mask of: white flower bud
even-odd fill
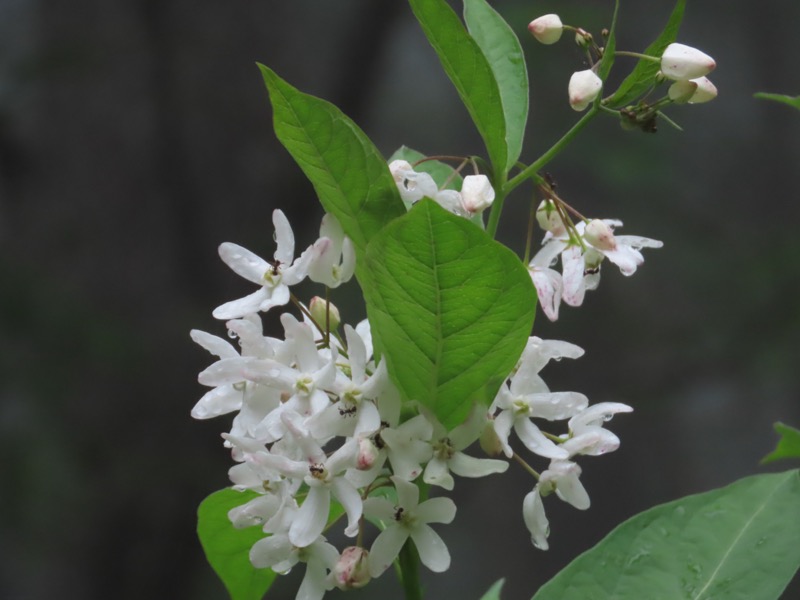
[[[600,92],[602,88],[602,80],[590,69],[576,72],[571,76],[568,88],[570,106],[577,111],[583,111],[593,102]]]
[[[689,80],[701,77],[711,72],[716,66],[715,60],[698,49],[678,43],[672,43],[665,50],[661,58],[661,71],[667,78],[675,80]]]
[[[309,311],[312,317],[319,326],[324,328],[328,322],[332,331],[337,329],[341,321],[339,310],[333,303],[329,303],[319,296],[314,296],[309,303]],[[326,314],[329,309],[329,316]]]
[[[370,581],[370,575],[368,565],[368,552],[363,548],[352,546],[344,549],[338,561],[334,567],[332,574],[336,585],[339,589],[346,590],[362,588]]]
[[[544,231],[548,231],[555,236],[561,236],[566,232],[566,228],[556,207],[552,200],[547,199],[542,201],[538,207],[536,213],[537,222]]]
[[[584,233],[584,240],[599,250],[608,251],[616,249],[617,243],[612,229],[607,223],[600,219],[594,219],[587,224]]]
[[[379,450],[371,438],[363,438],[359,440],[356,467],[359,470],[369,470],[373,466],[379,455]]]
[[[529,23],[528,28],[529,32],[541,43],[547,45],[556,43],[562,35],[563,31],[563,25],[559,16],[555,14],[548,14],[537,18]]]
[[[705,77],[695,78],[697,79],[675,81],[669,88],[668,92],[669,98],[678,103],[688,103],[693,104],[707,102],[713,99],[717,96],[717,89],[711,81]]]
[[[464,209],[471,214],[478,214],[490,206],[495,198],[495,192],[487,176],[483,175],[469,175],[464,178],[461,191],[461,199]]]

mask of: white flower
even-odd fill
[[[581,472],[580,466],[568,460],[552,460],[548,469],[541,474],[538,486],[541,495],[546,495],[554,490],[559,498],[581,510],[589,509],[590,503],[589,496],[579,479]]]
[[[434,198],[438,191],[438,187],[430,174],[423,172],[416,172],[408,162],[404,160],[397,160],[390,162],[389,167],[399,191],[402,200],[408,204],[412,204],[420,200],[424,197]]]
[[[714,84],[705,76],[696,79],[675,81],[668,89],[668,94],[669,98],[676,102],[683,103],[695,104],[707,102],[715,98],[719,94]]]
[[[426,467],[422,478],[428,484],[440,486],[448,490],[452,490],[454,486],[454,480],[450,472],[460,476],[474,478],[483,477],[490,474],[506,472],[509,465],[506,461],[490,459],[480,459],[466,455],[462,452],[480,437],[483,430],[488,424],[485,410],[476,409],[472,412],[468,420],[448,433],[438,421],[434,421],[433,455]]]
[[[232,319],[287,304],[290,298],[289,286],[297,284],[306,277],[308,267],[313,255],[311,249],[306,250],[295,262],[294,257],[294,236],[288,221],[280,210],[274,210],[273,215],[277,245],[273,261],[266,261],[243,247],[227,242],[219,246],[220,257],[234,272],[248,280],[261,286],[259,290],[243,298],[223,304],[213,311],[213,317],[220,319]]]
[[[560,38],[563,32],[563,25],[560,17],[556,14],[546,14],[530,22],[528,26],[529,32],[541,43],[547,45],[556,43]]]
[[[716,66],[715,60],[698,49],[679,43],[671,43],[664,51],[661,58],[661,71],[665,77],[675,80],[690,80],[704,76],[711,72]]]
[[[434,572],[443,572],[450,566],[450,556],[444,541],[427,523],[450,523],[455,515],[456,507],[451,499],[440,497],[419,502],[419,487],[393,475],[392,480],[397,491],[397,506],[392,505],[386,498],[370,497],[364,503],[364,511],[366,515],[384,521],[387,525],[386,529],[380,533],[371,547],[369,557],[369,569],[372,576],[377,577],[389,567],[398,555],[401,549],[410,537],[413,541],[422,563]]]
[[[464,210],[471,216],[480,213],[491,205],[495,198],[495,192],[487,176],[482,174],[478,175],[469,175],[464,178],[461,190],[461,197]]]
[[[312,247],[312,258],[308,266],[308,276],[312,281],[323,284],[330,288],[335,288],[351,279],[354,273],[356,256],[354,248],[351,240],[345,236],[341,226],[334,216],[327,213],[323,218],[320,230],[320,238]]]
[[[307,566],[305,575],[296,596],[296,600],[321,600],[327,590],[331,590],[335,583],[327,576],[327,572],[335,567],[339,557],[338,551],[322,537],[305,547],[299,548],[290,541],[288,534],[276,534],[257,541],[251,549],[249,554],[251,563],[257,568],[270,568],[277,573],[284,574],[289,572],[293,566],[299,562],[305,562]]]
[[[573,73],[570,79],[568,89],[570,106],[577,111],[583,111],[597,98],[602,88],[602,81],[591,68]]]
[[[617,436],[603,427],[604,423],[611,420],[615,414],[633,412],[630,406],[620,403],[603,402],[589,407],[572,417],[568,423],[570,434],[561,445],[572,456],[579,454],[598,456],[616,450],[621,442]]]

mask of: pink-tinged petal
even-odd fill
[[[419,489],[416,485],[397,476],[392,476],[391,479],[395,486],[397,493],[398,505],[402,507],[407,511],[411,511],[417,508],[419,500]]]
[[[546,458],[557,459],[564,459],[568,458],[568,452],[558,446],[545,436],[541,432],[538,427],[527,418],[517,418],[514,423],[514,428],[519,438],[530,451]]]
[[[283,534],[278,534],[258,540],[251,548],[249,554],[250,560],[254,567],[259,568],[267,568],[287,560],[292,553],[292,545],[287,535]],[[293,563],[298,562],[295,556]]]
[[[358,533],[359,523],[362,514],[363,506],[363,502],[360,495],[354,486],[348,481],[342,477],[338,477],[333,480],[331,484],[331,488],[334,494],[346,512],[348,519],[348,524],[344,531],[346,536],[353,537]]]
[[[192,340],[212,354],[222,359],[229,358],[235,358],[240,355],[237,350],[228,341],[221,338],[200,330],[193,329],[190,333]]]
[[[216,308],[212,313],[215,318],[223,320],[236,319],[252,313],[258,312],[262,303],[269,299],[269,292],[263,287],[258,290],[240,299],[228,302]]]
[[[393,562],[397,557],[403,545],[409,537],[409,531],[406,529],[397,525],[390,525],[387,529],[380,533],[374,542],[370,550],[369,559],[369,569],[370,575],[374,578],[382,574]]]
[[[301,548],[312,544],[322,533],[327,522],[330,509],[330,489],[326,486],[311,486],[307,496],[300,508],[289,530],[289,538],[294,545]]]
[[[273,213],[273,222],[275,229],[275,236],[277,247],[273,257],[282,265],[287,266],[292,262],[294,256],[294,236],[290,225],[287,218],[281,210],[276,209]]]
[[[433,457],[428,463],[425,468],[423,476],[424,482],[432,485],[436,485],[448,490],[452,490],[454,486],[454,481],[448,470],[447,462],[439,458]]]
[[[232,386],[222,386],[214,389],[205,394],[197,403],[194,407],[191,412],[192,417],[199,420],[211,418],[232,412],[240,409],[242,405],[243,391],[237,390]]]
[[[574,246],[565,250],[562,254],[562,283],[563,287],[562,296],[563,301],[571,306],[580,306],[584,300],[585,290],[584,276],[585,264],[580,248]]]
[[[558,320],[559,309],[562,297],[562,280],[561,275],[552,269],[546,268],[534,268],[533,270],[529,269],[530,276],[537,291],[539,303],[549,320],[554,321]]]
[[[442,539],[433,529],[428,526],[423,524],[413,528],[410,535],[413,540],[419,554],[420,562],[434,572],[444,572],[449,568],[451,559],[446,545]]]
[[[221,258],[234,272],[251,282],[260,285],[264,285],[264,274],[272,268],[268,262],[250,251],[234,243],[227,242],[220,245],[218,251]]]
[[[525,524],[532,536],[532,542],[536,548],[546,551],[549,547],[547,540],[549,533],[549,523],[546,517],[542,500],[537,485],[534,490],[526,495],[523,501],[523,517]]]
[[[425,501],[418,506],[413,512],[417,522],[422,523],[437,523],[448,524],[452,522],[456,513],[456,505],[450,498],[444,497],[437,497]]]
[[[449,462],[450,470],[457,475],[464,477],[475,478],[483,477],[491,474],[504,472],[509,468],[509,463],[503,460],[489,459],[481,459],[469,456],[461,452],[456,452]]]

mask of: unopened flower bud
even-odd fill
[[[707,102],[713,99],[717,96],[717,90],[713,83],[706,77],[701,77],[696,79],[675,81],[670,87],[668,91],[668,95],[674,102],[691,104]]]
[[[340,589],[345,590],[356,589],[364,587],[370,580],[370,576],[368,566],[368,552],[363,548],[352,546],[344,549],[332,572],[336,586]]]
[[[529,23],[528,28],[529,32],[541,43],[547,45],[556,43],[560,38],[563,32],[563,25],[559,16],[555,14],[548,14],[537,18]]]
[[[716,66],[715,60],[698,49],[678,43],[671,43],[665,50],[661,58],[661,71],[667,78],[675,80],[687,80],[699,78],[711,72]]]
[[[479,443],[484,452],[489,456],[497,456],[503,453],[503,445],[494,428],[491,422],[487,420],[479,438]]]
[[[570,106],[577,111],[583,111],[593,102],[600,92],[602,88],[602,80],[590,69],[574,72],[570,79],[568,89]]]
[[[616,249],[617,243],[611,227],[601,219],[594,219],[587,224],[584,233],[584,239],[591,245],[599,250],[607,251]]]
[[[326,302],[326,300],[318,296],[314,296],[309,303],[309,312],[316,323],[324,329],[328,323],[332,331],[337,329],[341,321],[339,310],[334,304]]]
[[[491,185],[490,181],[486,175],[469,175],[464,178],[461,191],[461,199],[464,209],[471,214],[478,214],[490,206],[495,198],[495,192]]]
[[[548,199],[542,201],[538,207],[536,213],[536,218],[539,225],[544,231],[548,231],[555,236],[559,236],[565,233],[566,229],[554,202]]]
[[[379,455],[379,451],[373,440],[369,438],[363,438],[359,440],[356,467],[359,470],[368,470],[373,466]]]

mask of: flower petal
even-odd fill
[[[413,540],[418,552],[421,562],[432,571],[437,572],[444,572],[449,568],[451,559],[446,545],[442,539],[433,529],[426,525],[422,524],[412,529],[410,535]]]
[[[373,578],[377,577],[387,569],[397,557],[403,545],[409,537],[409,531],[406,529],[395,524],[390,526],[378,535],[371,548],[368,560],[370,574]]]

